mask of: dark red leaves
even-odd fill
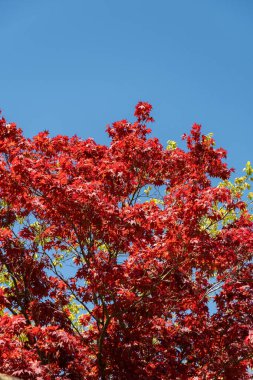
[[[184,135],[188,149],[164,149],[158,139],[150,137],[146,123],[153,121],[151,114],[152,106],[145,102],[138,102],[135,111],[136,122],[131,123],[126,120],[117,121],[106,129],[112,141],[109,146],[99,145],[92,139],[83,140],[77,137],[58,136],[51,138],[46,130],[31,139],[25,138],[15,124],[7,124],[3,118],[0,122],[0,371],[29,380],[67,380],[196,379],[251,379],[247,368],[252,365],[253,292],[252,269],[253,236],[252,221],[242,196],[231,191],[231,186],[212,186],[212,177],[228,180],[231,171],[223,161],[227,152],[221,148],[215,149],[212,135],[203,136],[199,125],[194,124],[189,136]]]
[[[150,115],[153,106],[146,102],[140,102],[136,105],[134,115],[137,118],[138,122],[153,122],[154,120]]]

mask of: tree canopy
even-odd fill
[[[97,144],[94,140],[63,136],[50,137],[48,131],[43,131],[30,139],[24,137],[22,131],[14,124],[0,119],[0,372],[30,380],[91,380],[174,379],[238,380],[251,378],[250,369],[253,365],[253,279],[252,274],[253,224],[249,209],[253,194],[249,192],[253,169],[248,161],[243,176],[230,182],[231,170],[224,161],[227,151],[216,147],[212,135],[202,135],[200,125],[194,124],[189,135],[183,135],[187,145],[184,151],[172,140],[165,149],[158,139],[149,136],[151,131],[146,125],[152,121],[150,104],[140,101],[135,108],[135,122],[123,120],[114,123],[106,129],[111,141],[109,146]]]

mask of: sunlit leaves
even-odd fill
[[[0,367],[0,371],[32,380],[75,379],[99,380],[142,379],[210,379],[235,380],[250,379],[247,368],[252,365],[252,268],[253,234],[250,207],[253,197],[250,186],[253,172],[250,162],[246,164],[244,175],[234,180],[230,179],[231,170],[224,161],[226,150],[216,147],[212,133],[203,136],[200,125],[194,124],[189,135],[183,135],[188,149],[179,149],[175,141],[169,140],[165,149],[157,138],[152,138],[147,123],[153,121],[150,103],[138,102],[135,111],[136,122],[121,120],[106,128],[111,140],[109,146],[98,145],[93,139],[62,136],[51,137],[46,130],[31,139],[26,139],[15,125],[0,121]],[[212,178],[219,178],[220,184],[214,186]],[[210,307],[210,299],[215,308]]]
[[[177,148],[177,144],[176,142],[172,140],[168,140],[167,143],[166,149],[169,150],[173,150]]]

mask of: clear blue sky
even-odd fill
[[[1,49],[0,68],[0,107],[8,120],[17,122],[28,137],[48,128],[52,134],[77,134],[84,138],[91,136],[101,143],[107,142],[104,133],[106,124],[119,119],[132,117],[134,104],[141,99],[153,103],[156,122],[153,126],[154,134],[165,144],[168,139],[179,141],[181,135],[189,130],[193,122],[201,123],[205,132],[214,132],[217,143],[229,151],[229,164],[241,170],[247,160],[253,161],[252,147],[253,127],[253,1],[249,0],[96,0],[0,0],[1,21],[0,26]]]

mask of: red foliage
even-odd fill
[[[135,112],[136,120],[133,124],[125,120],[115,123],[107,129],[112,140],[110,146],[97,145],[93,139],[83,140],[77,137],[58,136],[51,138],[46,131],[28,140],[15,125],[0,119],[0,264],[1,276],[0,299],[1,312],[0,325],[0,371],[29,380],[134,379],[179,379],[233,380],[250,379],[248,368],[252,366],[253,296],[252,266],[253,238],[252,222],[244,202],[234,196],[229,188],[213,186],[211,178],[229,179],[231,171],[222,160],[227,156],[224,150],[214,148],[213,140],[202,135],[200,125],[194,125],[189,136],[184,135],[189,149],[164,149],[158,139],[147,137],[150,132],[145,123],[152,121],[150,103],[138,102]],[[222,225],[224,213],[218,213],[216,205],[237,217]],[[210,313],[209,296],[214,294],[217,311]],[[219,226],[217,233],[210,233],[209,228],[213,223]],[[148,194],[147,186],[152,186],[153,198]]]

